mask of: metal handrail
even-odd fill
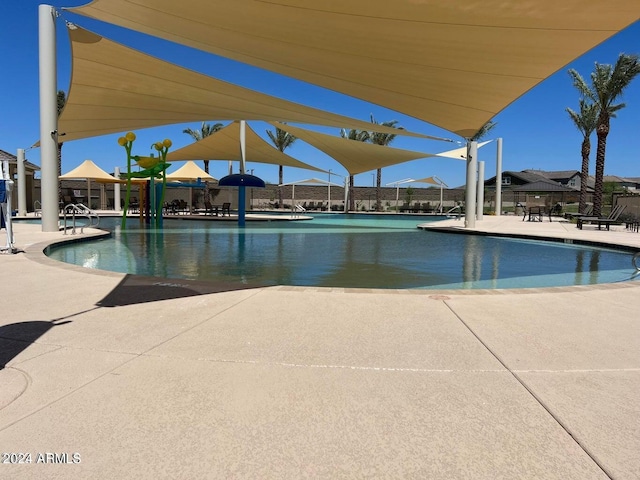
[[[456,210],[458,211],[458,214],[454,217],[459,220],[462,214],[462,210],[460,205],[456,205],[446,212],[446,216],[449,218],[454,215],[451,214]]]
[[[65,207],[63,211],[63,234],[67,235],[67,213],[71,214],[72,220],[71,234],[76,234],[76,214],[83,218],[87,218],[88,222],[87,224],[79,225],[81,235],[85,227],[90,227],[94,228],[99,226],[99,216],[92,210],[83,204],[79,203],[80,204],[70,204]],[[95,218],[95,224],[93,223]]]

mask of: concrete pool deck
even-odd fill
[[[0,320],[0,406],[1,479],[95,478],[140,479],[173,478],[300,478],[639,479],[640,470],[640,282],[527,290],[471,291],[366,290],[335,288],[279,287],[228,290],[195,282],[138,278],[110,272],[97,272],[49,260],[41,253],[46,244],[69,238],[57,232],[42,233],[39,225],[15,224],[16,246],[24,252],[0,257],[4,298]],[[475,230],[486,233],[550,237],[640,247],[640,235],[615,226],[609,233],[588,225],[582,232],[567,222],[529,223],[515,217],[484,217]],[[446,220],[437,227],[460,229],[463,220]],[[24,454],[31,454],[31,464],[15,464]]]

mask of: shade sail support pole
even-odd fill
[[[58,232],[59,224],[58,174],[57,163],[58,137],[57,122],[56,49],[56,28],[55,23],[56,13],[54,8],[49,5],[39,5],[38,13],[39,17],[39,72],[40,118],[41,177],[42,232]]]
[[[498,137],[497,141],[496,164],[496,183],[495,206],[495,215],[500,216],[502,212],[502,143],[503,139]]]
[[[120,183],[114,183],[114,209],[117,213],[121,211],[121,192]],[[115,166],[114,171],[114,176],[116,179],[120,179],[120,168]]]
[[[484,185],[485,165],[485,161],[478,161],[478,169],[477,192],[477,203],[476,207],[477,213],[477,220],[479,221],[483,220],[484,198]]]
[[[467,162],[466,181],[465,204],[465,228],[475,228],[476,212],[476,193],[477,171],[477,141],[469,141],[467,144]]]
[[[246,211],[245,186],[241,184],[238,188],[238,228],[245,228],[246,216]],[[246,167],[246,122],[242,119],[240,122],[240,174],[244,176]]]

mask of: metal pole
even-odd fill
[[[40,126],[41,169],[42,232],[53,232],[58,230],[59,209],[57,167],[57,145],[58,141],[57,120],[56,61],[56,30],[55,23],[56,13],[53,7],[48,5],[39,5],[39,62]]]
[[[344,198],[344,213],[348,213],[348,208],[349,188],[349,178],[347,175],[344,180],[344,186],[345,184],[344,191],[345,189]]]
[[[114,208],[116,212],[120,212],[121,210],[121,192],[120,183],[115,183],[114,186]],[[120,171],[119,167],[115,167],[114,170],[114,177],[117,179],[121,178],[120,177]]]
[[[26,216],[27,212],[26,191],[26,183],[25,160],[25,153],[24,149],[17,149],[17,164],[18,196],[18,214],[21,216]]]
[[[238,186],[238,225],[241,229],[245,227],[246,208],[245,189],[245,185]],[[240,149],[241,153],[240,164],[240,174],[245,175],[246,136],[245,131],[245,120],[240,120]]]
[[[503,138],[498,138],[497,141],[496,168],[496,180],[495,209],[495,215],[500,216],[502,212],[502,142]]]
[[[467,142],[467,160],[466,183],[465,206],[465,228],[475,228],[476,212],[476,193],[477,171],[477,141]]]
[[[478,161],[478,169],[477,192],[477,220],[479,221],[483,220],[484,194],[484,183],[485,161]]]
[[[331,169],[329,169],[328,174],[328,182],[329,180],[328,187],[328,212],[331,212]]]

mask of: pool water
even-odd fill
[[[161,232],[140,228],[138,221],[131,219],[126,230],[119,230],[119,219],[101,219],[100,227],[113,231],[111,238],[56,247],[48,254],[51,258],[86,267],[140,275],[240,283],[248,285],[286,285],[400,289],[450,289],[517,288],[580,285],[625,281],[634,278],[635,269],[631,262],[631,254],[616,250],[558,243],[482,236],[442,233],[416,229],[418,224],[442,218],[397,215],[315,214],[313,220],[290,222],[247,222],[246,229],[239,229],[234,222],[179,220],[166,219]]]

